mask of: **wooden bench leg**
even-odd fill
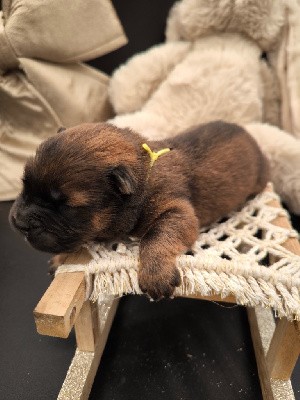
[[[295,400],[295,398],[290,379],[275,379],[271,377],[269,367],[273,366],[273,372],[274,368],[282,357],[284,352],[277,352],[280,341],[283,344],[287,337],[281,332],[288,333],[293,325],[293,324],[285,320],[276,326],[271,309],[255,308],[248,308],[248,317],[257,364],[258,372],[260,380],[263,397],[264,400]],[[292,362],[288,362],[286,365],[290,366],[284,371],[288,371],[290,377],[291,372]],[[295,352],[292,358],[294,364],[295,358]],[[291,325],[286,325],[286,323]]]
[[[111,299],[101,304],[93,304],[89,301],[85,302],[77,319],[75,325],[76,338],[78,347],[75,354],[60,392],[58,396],[58,400],[84,400],[88,399],[93,383],[100,361],[115,314],[118,304],[119,299]]]
[[[271,378],[277,379],[288,380],[290,379],[292,373],[300,353],[300,343],[299,332],[297,332],[297,321],[290,322],[285,318],[278,321],[266,357],[267,366]]]
[[[77,349],[58,397],[59,400],[84,400],[88,398],[100,361],[115,314],[119,299],[115,299],[111,297],[99,304],[95,304],[85,300],[85,279],[84,272],[74,272],[70,273],[66,272],[57,275],[34,310],[35,321],[37,329],[40,334],[67,338],[74,324],[75,330],[77,345]]]
[[[98,328],[99,324],[98,315],[97,304],[89,301],[85,301],[77,319],[74,326],[75,330],[77,349],[81,351],[95,352],[96,342],[99,334],[99,330]]]

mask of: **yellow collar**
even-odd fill
[[[142,145],[143,149],[147,151],[150,157],[150,167],[151,169],[153,165],[158,158],[159,157],[162,155],[163,155],[170,151],[170,148],[167,148],[160,150],[157,152],[152,151],[149,146],[145,143]]]

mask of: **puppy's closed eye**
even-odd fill
[[[55,189],[51,189],[49,193],[48,194],[44,196],[45,204],[48,204],[50,207],[55,209],[56,210],[60,209],[61,210],[67,206],[68,197],[62,192],[59,190]]]
[[[65,200],[65,195],[61,192],[55,189],[51,189],[50,194],[52,200],[56,201],[60,201]]]

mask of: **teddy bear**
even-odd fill
[[[166,28],[166,42],[155,46],[144,52],[134,56],[114,72],[109,87],[109,96],[116,115],[110,122],[120,127],[128,127],[139,132],[147,138],[155,140],[173,136],[195,125],[219,119],[243,125],[256,140],[269,159],[271,167],[271,176],[276,190],[292,212],[300,214],[300,140],[291,134],[282,130],[282,111],[284,107],[280,69],[280,55],[284,50],[284,33],[287,22],[287,12],[293,12],[287,2],[281,1],[263,0],[181,0],[173,5],[168,16]]]

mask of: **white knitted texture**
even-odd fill
[[[231,214],[226,220],[214,224],[206,229],[202,229],[193,249],[194,255],[183,255],[177,258],[177,264],[182,280],[182,285],[176,289],[175,295],[199,295],[203,296],[218,294],[223,298],[229,295],[234,295],[238,305],[272,307],[278,316],[300,320],[300,256],[296,255],[283,247],[283,243],[289,238],[299,236],[295,230],[276,226],[271,223],[276,217],[281,216],[289,217],[285,210],[267,205],[271,200],[279,200],[277,195],[271,191],[265,191],[248,202],[242,210]],[[58,268],[58,273],[69,271],[85,271],[89,284],[94,277],[92,286],[88,284],[90,299],[94,301],[101,301],[108,295],[120,296],[131,293],[142,294],[138,284],[139,244],[136,240],[130,243],[119,243],[116,250],[112,250],[112,244],[93,244],[87,247],[93,259],[87,265],[64,265]]]

